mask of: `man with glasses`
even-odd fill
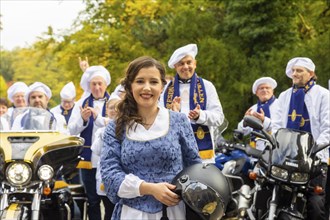
[[[270,77],[261,77],[255,81],[252,87],[252,92],[256,95],[258,99],[257,103],[248,109],[245,113],[245,115],[250,115],[256,117],[262,121],[264,127],[267,131],[271,131],[271,117],[278,108],[277,100],[274,94],[274,90],[277,86],[277,82]],[[263,150],[265,146],[264,147],[265,142],[261,140],[258,140],[252,135],[250,144],[260,150]],[[253,130],[252,128],[243,126],[243,119],[238,125],[238,130],[240,130],[246,135],[250,134]]]

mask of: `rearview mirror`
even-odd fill
[[[247,126],[257,130],[262,130],[263,128],[263,123],[257,118],[256,117],[247,115],[248,116],[244,116],[243,121],[243,126],[245,127]]]

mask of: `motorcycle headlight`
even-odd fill
[[[277,178],[283,180],[287,180],[288,178],[288,171],[279,167],[276,166],[272,166],[271,171],[271,175],[275,178]]]
[[[6,171],[6,175],[7,179],[12,185],[17,186],[28,184],[31,179],[32,175],[32,170],[30,166],[28,164],[19,162],[13,162],[7,167]]]
[[[309,177],[310,176],[306,173],[297,172],[293,172],[291,175],[291,182],[296,183],[304,183],[308,181]]]
[[[54,175],[54,171],[52,167],[48,165],[42,165],[38,170],[38,176],[40,180],[46,181],[51,179]]]

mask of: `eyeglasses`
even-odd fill
[[[273,87],[261,86],[263,87],[258,87],[257,90],[263,90],[263,89],[267,90],[271,90],[272,88]]]
[[[65,105],[66,104],[73,104],[75,102],[73,100],[69,101],[63,100],[60,102]]]

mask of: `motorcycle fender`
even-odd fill
[[[11,203],[3,212],[1,218],[1,220],[15,220],[20,218],[20,216],[24,216],[24,213],[21,213],[25,211],[25,209],[23,209],[22,205],[17,203]]]

